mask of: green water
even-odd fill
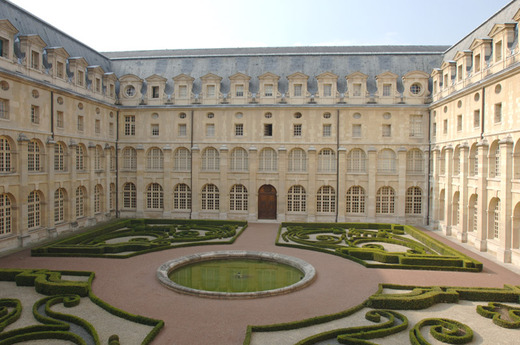
[[[297,282],[303,278],[303,273],[299,270],[291,266],[274,262],[266,261],[242,259],[224,259],[220,260],[215,260],[198,262],[181,267],[173,271],[169,274],[169,278],[176,283],[188,287],[199,290],[209,291],[239,293],[240,292],[250,292],[271,290],[291,285]]]

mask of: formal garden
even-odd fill
[[[308,319],[294,313],[292,322],[252,324],[243,329],[243,345],[378,344],[511,344],[520,330],[520,285],[506,285],[502,287],[455,287],[447,285],[399,285],[395,283],[381,283],[378,290],[365,300],[358,300],[357,305],[332,314],[317,313]],[[146,309],[136,315],[110,305],[95,295],[92,288],[97,264],[92,260],[92,271],[41,269],[35,260],[32,268],[0,268],[0,345],[20,343],[49,345],[54,344],[151,344],[164,330],[164,326],[176,327],[168,318],[152,319]],[[400,224],[343,223],[281,223],[272,242],[272,252],[284,247],[292,249],[292,255],[311,253],[331,255],[351,261],[370,269],[408,270],[408,275],[419,276],[426,272],[443,271],[447,274],[466,274],[479,277],[484,269],[483,263],[428,235],[427,231]],[[176,252],[183,250],[197,256],[208,248],[215,249],[223,246],[233,250],[242,249],[235,244],[243,236],[250,236],[253,248],[256,235],[246,222],[191,220],[126,219],[111,222],[95,228],[33,247],[29,252],[34,259],[70,257],[79,260],[128,259],[173,249],[170,256],[177,257]],[[343,295],[347,300],[348,288],[332,297],[341,305]],[[272,297],[263,297],[267,305]],[[318,281],[323,271],[317,270]],[[311,284],[328,284],[323,281]],[[157,289],[165,289],[158,283]],[[239,278],[247,277],[241,272]],[[179,292],[167,291],[174,295]]]

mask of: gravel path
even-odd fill
[[[520,276],[493,262],[481,257],[476,258],[484,263],[484,271],[480,273],[399,270],[395,269],[368,269],[351,261],[328,254],[305,250],[275,246],[274,243],[279,224],[251,223],[233,245],[213,245],[172,249],[134,257],[128,259],[31,257],[28,249],[0,258],[0,268],[46,268],[50,269],[94,271],[96,275],[93,285],[94,293],[107,302],[128,312],[164,320],[166,324],[152,344],[157,345],[190,345],[197,344],[234,345],[242,344],[247,326],[293,321],[324,314],[335,313],[359,304],[378,290],[378,283],[488,287],[501,287],[505,284],[520,285]],[[156,269],[165,261],[202,251],[232,250],[246,250],[269,251],[298,257],[313,265],[317,271],[317,280],[307,288],[285,295],[249,300],[216,300],[178,294],[162,286],[155,278]],[[473,257],[474,253],[430,231],[430,235]]]

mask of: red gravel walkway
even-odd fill
[[[520,276],[497,264],[480,257],[476,258],[484,263],[484,272],[472,273],[398,270],[394,269],[368,269],[351,261],[328,254],[305,250],[274,246],[278,224],[250,223],[248,228],[233,245],[216,245],[173,249],[139,256],[127,259],[65,258],[31,257],[28,249],[0,258],[0,268],[43,268],[61,270],[76,270],[93,271],[97,274],[93,284],[94,293],[107,302],[128,312],[164,320],[166,325],[152,344],[157,345],[192,345],[197,344],[238,345],[243,343],[247,324],[258,325],[293,321],[320,315],[338,312],[362,302],[377,290],[379,283],[464,286],[501,287],[505,284],[520,285]],[[162,263],[172,259],[197,252],[232,249],[245,250],[270,251],[298,257],[312,264],[317,269],[317,280],[307,288],[286,295],[249,300],[216,300],[178,294],[162,286],[155,278],[156,270]],[[431,232],[430,234],[474,258],[475,254]]]

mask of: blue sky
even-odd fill
[[[86,1],[54,0],[10,0],[16,4],[86,44],[99,51],[200,48],[336,45],[439,45],[450,45],[455,43],[511,1],[509,0],[353,0],[182,0],[150,0],[146,2],[134,0],[90,0]]]

